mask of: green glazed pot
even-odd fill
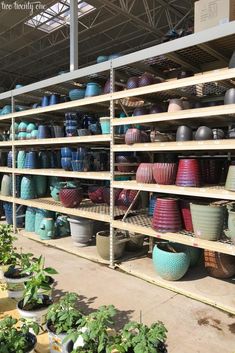
[[[225,211],[225,206],[220,206],[206,205],[190,203],[190,207],[191,211],[193,228],[194,232],[194,236],[198,238],[213,241],[217,241],[221,236],[223,228],[224,223]]]
[[[35,177],[34,175],[34,180],[36,188],[36,192],[38,197],[42,197],[46,195],[47,191],[47,178],[46,176],[36,175]]]
[[[33,176],[29,176],[29,175],[27,176],[23,176],[21,182],[20,195],[21,199],[33,199],[37,197],[36,190],[36,188]]]
[[[229,165],[229,169],[226,180],[225,187],[226,190],[235,191],[235,165],[231,165],[230,167]]]
[[[49,240],[54,237],[55,233],[55,227],[53,218],[43,218],[43,219],[40,225],[39,230],[39,235],[41,240]]]
[[[35,208],[31,207],[27,207],[27,209],[25,215],[25,231],[28,232],[35,232],[35,222],[36,212]]]
[[[35,218],[35,233],[39,235],[40,225],[43,219],[49,217],[50,217],[50,212],[46,210],[41,209],[37,209],[36,211]]]

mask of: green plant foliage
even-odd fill
[[[30,330],[33,330],[36,335],[39,333],[39,328],[38,324],[34,322],[26,323],[24,319],[18,320],[10,316],[6,317],[0,321],[0,353],[11,353],[15,352],[20,353],[24,353],[28,350],[29,344],[27,338],[29,335]],[[21,324],[20,328],[18,327],[20,323]]]
[[[68,293],[57,302],[50,306],[47,315],[47,321],[52,325],[55,330],[55,334],[66,333],[71,329],[74,329],[80,325],[81,321],[83,315],[81,313],[76,307],[78,299],[78,295],[75,293]]]
[[[4,224],[0,224],[0,250],[1,248],[0,255],[0,265],[14,265],[17,261],[17,254],[15,251],[13,244],[16,239],[16,238],[13,234],[13,230],[12,226]]]

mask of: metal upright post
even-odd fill
[[[78,69],[78,1],[76,0],[70,0],[70,71],[74,71]]]
[[[114,214],[115,205],[114,192],[113,186],[115,165],[115,155],[113,150],[114,142],[114,133],[115,127],[113,127],[113,122],[112,124],[113,119],[115,116],[115,103],[113,97],[113,93],[115,90],[115,74],[112,63],[112,59],[110,62],[110,91],[111,95],[110,106],[110,132],[111,136],[110,147],[110,171],[111,175],[110,184],[110,267],[114,269],[114,230],[113,226]]]
[[[14,141],[15,141],[15,118],[13,115],[11,119],[12,127],[12,194],[13,198],[12,207],[13,229],[13,231],[15,234],[17,230],[16,215],[16,205],[15,201],[16,193],[16,177],[15,173],[16,161],[16,157]],[[11,101],[11,108],[13,114],[15,111],[15,100],[13,95],[12,94]]]

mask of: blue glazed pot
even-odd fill
[[[97,118],[91,115],[84,115],[82,121],[82,128],[85,129],[89,129],[89,126],[93,124],[96,124],[97,122]]]
[[[63,158],[67,158],[65,157],[70,158],[72,157],[72,151],[74,150],[68,147],[64,147],[62,148],[61,149],[61,157]]]
[[[89,97],[96,96],[101,94],[101,86],[98,84],[94,82],[89,82],[91,83],[87,83],[87,85],[85,93],[85,97]]]
[[[37,152],[33,151],[29,151],[31,152],[27,152],[26,155],[24,166],[24,168],[31,169],[36,169],[38,165],[37,160]]]
[[[32,207],[27,207],[27,209],[25,215],[25,231],[30,232],[35,232],[35,221],[36,213],[36,209]]]
[[[44,107],[49,106],[49,96],[43,96],[42,100],[41,101],[41,107]]]
[[[76,112],[66,112],[65,115],[65,119],[66,123],[71,120],[77,120],[78,122],[79,114]]]
[[[91,124],[89,126],[89,130],[93,135],[97,135],[101,134],[101,127],[99,123],[100,122],[95,122],[97,123]]]
[[[3,202],[3,207],[6,219],[7,224],[13,225],[13,208],[12,203],[7,202]],[[16,226],[22,228],[24,225],[24,221],[25,207],[22,205],[16,205]]]
[[[88,152],[87,148],[82,147],[78,147],[76,151],[72,151],[72,160],[81,160],[85,158]]]
[[[49,126],[45,125],[39,125],[38,128],[38,138],[40,139],[49,138],[51,137],[50,130]]]
[[[72,170],[75,171],[80,172],[84,171],[84,160],[72,160]]]
[[[15,185],[16,197],[20,197],[20,192],[21,182],[22,176],[18,175],[16,175],[16,183]],[[11,195],[13,195],[13,184],[11,181]]]
[[[2,115],[10,114],[11,112],[11,106],[9,105],[5,105],[7,106],[4,106],[1,112],[1,116]]]
[[[67,127],[67,125],[65,129],[66,131],[66,136],[69,137],[73,136],[77,136],[77,127]]]
[[[76,89],[70,90],[69,92],[69,96],[71,101],[81,99],[85,97],[85,89],[83,88],[78,88]]]
[[[109,56],[103,55],[101,55],[97,57],[96,61],[97,63],[101,63],[109,60]]]
[[[23,85],[21,84],[16,84],[15,87],[15,89],[18,89],[23,87]]]
[[[40,153],[39,151],[38,160],[38,164],[39,168],[46,169],[47,169],[51,168],[51,164],[50,157],[47,151],[41,151]]]
[[[12,168],[12,151],[10,151],[8,152],[7,161],[7,166],[8,168]]]
[[[60,102],[60,98],[58,94],[53,94],[51,95],[50,96],[49,101],[49,105],[59,104],[58,103]]]
[[[52,197],[55,201],[60,201],[59,193],[62,188],[66,186],[66,183],[64,182],[59,182],[54,185],[55,186],[50,186],[50,189],[51,193],[50,193]]]
[[[156,203],[157,199],[157,195],[152,195],[149,201],[148,215],[151,216],[153,216],[154,212],[154,210]]]
[[[31,138],[33,139],[37,139],[38,137],[38,130],[36,129],[32,131],[31,134]]]
[[[72,169],[72,159],[70,158],[61,158],[61,165],[64,170],[71,171]]]
[[[121,54],[119,53],[112,53],[114,54],[109,55],[109,60],[113,60],[121,56]]]
[[[37,197],[42,197],[46,196],[47,190],[47,178],[46,176],[36,175],[34,177],[34,182],[36,187],[36,191]]]
[[[190,257],[188,252],[183,247],[181,252],[176,252],[177,253],[171,252],[166,250],[166,242],[161,244],[155,245],[153,252],[153,261],[154,267],[159,276],[165,280],[174,281],[181,279],[186,273],[189,267],[190,263]],[[180,244],[178,244],[176,250],[180,251]],[[170,246],[176,248],[175,244],[170,244]]]
[[[16,121],[14,124],[15,129],[15,133],[18,133],[18,129],[19,125]],[[11,133],[12,131],[12,126],[11,124],[10,131]]]
[[[77,129],[78,125],[78,121],[76,119],[73,119],[66,121],[66,127],[76,127]]]
[[[57,157],[57,153],[54,151],[52,151],[49,156],[50,156],[50,167],[52,168],[56,168],[60,167],[58,165]]]
[[[21,186],[20,195],[21,199],[25,199],[25,200],[29,199],[33,199],[37,197],[36,190],[36,188],[33,176],[23,176],[21,182]]]
[[[108,117],[102,117],[100,118],[100,122],[102,133],[103,134],[110,134],[110,118]]]

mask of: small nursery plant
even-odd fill
[[[36,342],[36,338],[30,333],[30,330],[33,330],[36,335],[39,333],[39,326],[34,322],[26,322],[22,319],[18,320],[10,316],[8,316],[0,321],[0,352],[5,353],[11,353],[15,352],[20,353],[24,353],[28,352],[33,349]],[[20,328],[19,326],[20,323]]]
[[[78,295],[75,293],[68,293],[60,299],[57,303],[52,304],[49,308],[47,315],[47,320],[48,326],[50,330],[57,334],[63,333],[67,333],[71,329],[76,329],[80,324],[83,316],[77,308]]]
[[[12,226],[4,224],[0,224],[0,250],[1,248],[0,255],[0,265],[13,265],[16,263],[17,259],[17,254],[15,251],[14,246],[13,244],[16,239],[13,235],[13,231]]]

